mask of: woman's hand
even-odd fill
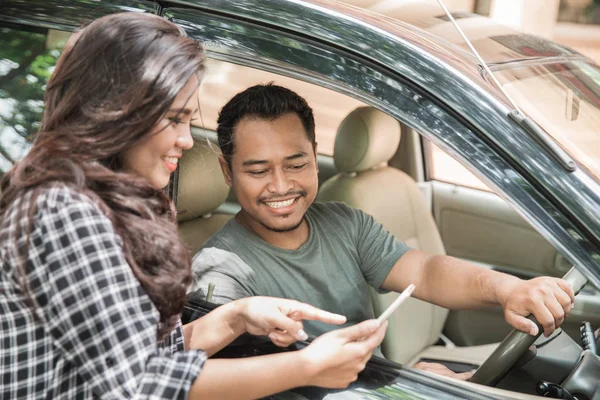
[[[308,337],[303,328],[302,320],[315,320],[331,324],[339,325],[347,321],[344,316],[327,312],[304,303],[293,300],[257,296],[242,299],[235,301],[239,316],[244,330],[254,335],[268,335],[272,342],[278,346],[285,347],[298,340],[306,340]]]
[[[346,328],[338,329],[327,333],[317,338],[307,347],[299,351],[302,356],[302,365],[308,370],[309,384],[329,388],[344,388],[357,379],[358,373],[364,369],[373,351],[383,340],[387,327],[387,320],[380,325],[377,320],[372,319]]]

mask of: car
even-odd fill
[[[527,278],[540,275],[565,276],[579,292],[575,306],[562,328],[548,338],[536,338],[511,330],[499,309],[450,311],[412,299],[392,316],[382,350],[387,359],[374,356],[356,382],[344,390],[301,388],[269,397],[273,399],[408,399],[534,399],[538,393],[565,399],[564,389],[581,399],[600,399],[600,359],[593,347],[599,345],[594,332],[600,325],[600,134],[600,67],[579,53],[547,40],[513,31],[476,14],[452,14],[485,62],[485,67],[462,39],[448,15],[431,2],[400,0],[384,15],[325,0],[171,0],[161,1],[139,0],[1,0],[0,5],[0,173],[4,173],[28,151],[41,117],[44,88],[69,33],[89,20],[117,11],[156,13],[180,25],[208,50],[208,68],[200,93],[201,120],[192,128],[198,145],[186,153],[168,190],[179,210],[180,234],[194,251],[240,209],[218,168],[215,135],[217,111],[237,92],[256,83],[273,81],[301,93],[314,109],[317,127],[320,201],[339,200],[369,212],[400,239],[425,250],[467,259],[480,265]],[[340,156],[360,157],[367,145],[344,131],[344,121],[357,109],[367,110],[385,123],[373,127],[372,145],[392,149],[392,157],[362,170],[338,170]],[[303,341],[281,350],[262,337],[242,336],[216,357],[237,357],[296,350],[306,345]],[[409,368],[420,360],[440,362],[457,371],[479,368],[473,382],[461,382]],[[207,291],[206,301],[188,303],[183,318],[188,321],[216,308]],[[394,299],[373,293],[377,313]]]

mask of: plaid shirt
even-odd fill
[[[207,358],[203,351],[185,351],[180,323],[166,341],[157,344],[158,312],[129,267],[121,249],[121,242],[110,221],[89,198],[61,185],[55,185],[44,190],[36,201],[36,215],[29,242],[26,279],[35,307],[27,306],[23,285],[23,274],[16,270],[16,248],[25,244],[26,234],[15,235],[18,224],[26,231],[26,224],[18,212],[27,214],[31,199],[30,194],[25,195],[23,200],[13,205],[0,225],[0,387],[1,399],[25,398],[64,399],[115,398],[184,399]]]

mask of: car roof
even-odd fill
[[[366,9],[330,0],[242,0],[234,2],[227,2],[204,0],[170,0],[170,4],[175,7],[180,5],[243,19],[249,22],[268,26],[341,48],[397,72],[439,96],[447,97],[440,93],[440,88],[431,86],[432,79],[439,74],[441,64],[445,65],[442,69],[468,86],[474,85],[491,95],[490,101],[502,102],[509,110],[513,108],[497,87],[487,79],[478,60],[439,6],[424,0],[399,0]],[[525,61],[530,65],[548,62],[549,59],[565,61],[569,59],[590,60],[577,52],[548,40],[518,32],[508,27],[498,24],[486,17],[468,13],[454,13],[454,17],[487,64],[493,68],[509,68]],[[464,85],[453,85],[458,89]]]
[[[392,2],[385,2],[365,10],[354,7],[346,7],[342,4],[333,4],[329,6],[344,14],[344,8],[353,9],[352,14],[370,14],[371,18],[382,21],[378,26],[387,31],[403,36],[418,34],[422,41],[434,41],[450,55],[461,58],[467,63],[471,63],[474,67],[478,66],[478,61],[454,25],[438,4],[422,0],[399,0]],[[476,49],[488,65],[501,64],[537,59],[544,59],[556,57],[582,56],[573,50],[544,38],[519,32],[507,26],[498,23],[491,19],[474,13],[458,12],[451,12],[452,16]]]

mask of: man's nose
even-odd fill
[[[276,168],[272,174],[272,178],[267,189],[272,193],[283,194],[287,193],[293,186],[292,180],[289,180],[285,173],[282,169]]]

